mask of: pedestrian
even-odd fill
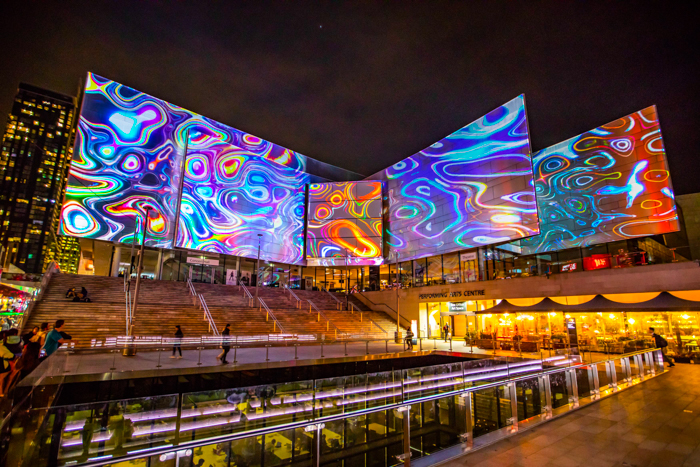
[[[54,329],[46,335],[43,348],[45,351],[47,357],[52,355],[62,344],[72,342],[77,344],[77,340],[73,340],[71,336],[64,332],[63,327],[66,321],[60,319],[55,322]]]
[[[672,360],[667,357],[666,352],[668,346],[668,342],[661,336],[655,333],[655,328],[649,326],[649,331],[651,334],[651,336],[654,340],[656,348],[660,349],[662,353],[663,360],[669,364],[669,368],[675,366]]]
[[[444,334],[444,341],[447,342],[449,337],[449,325],[447,324],[445,324],[443,328]]]
[[[408,348],[408,350],[413,350],[413,339],[414,335],[410,327],[407,331],[405,340]]]
[[[16,327],[6,331],[5,338],[5,347],[11,351],[17,358],[22,354],[23,344],[21,338],[19,335],[19,331]]]
[[[170,358],[182,358],[181,341],[184,336],[184,335],[179,324],[175,326],[176,327],[175,338],[178,340],[173,344],[172,355]],[[179,356],[176,357],[176,351],[179,352]]]
[[[227,364],[226,356],[230,350],[230,344],[229,340],[230,332],[230,324],[227,324],[222,332],[222,352],[218,355],[217,359],[219,359],[222,364]]]
[[[31,331],[30,331],[22,336],[22,341],[24,346],[28,345],[28,344],[35,335],[38,334],[40,328],[38,326],[34,326]]]

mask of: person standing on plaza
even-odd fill
[[[184,336],[184,335],[179,324],[175,326],[176,327],[175,338],[179,340],[175,342],[173,346],[172,352],[172,356],[170,358],[182,358],[181,341]],[[177,357],[176,356],[176,351],[179,352],[179,356]]]
[[[660,335],[655,333],[655,328],[649,326],[649,332],[651,333],[651,337],[654,339],[655,347],[660,349],[662,353],[663,359],[671,367],[675,366],[675,363],[667,357],[666,352],[668,346],[668,342]]]
[[[230,350],[230,343],[228,341],[230,334],[230,324],[227,324],[222,332],[222,339],[223,337],[222,346],[222,351],[217,357],[221,362],[223,364],[227,364],[226,356]]]

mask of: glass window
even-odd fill
[[[427,263],[428,285],[438,285],[443,284],[442,267],[442,258],[439,254],[439,256],[427,257]]]
[[[426,285],[427,281],[426,258],[422,258],[424,259],[414,260],[413,263],[414,283],[417,288],[421,286]]]
[[[444,279],[447,284],[460,283],[460,275],[459,254],[457,253],[443,255],[443,269]]]

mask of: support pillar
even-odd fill
[[[158,251],[158,257],[156,265],[155,275],[155,279],[157,280],[161,280],[162,276],[163,251],[161,247]]]
[[[113,277],[117,277],[119,274],[119,270],[121,258],[121,246],[116,245],[118,246],[115,246],[112,261],[112,268],[110,274]]]
[[[407,405],[399,408],[398,411],[403,414],[403,418],[402,422],[403,428],[403,453],[396,458],[402,462],[404,466],[410,467],[411,450],[410,449],[410,412],[411,406]]]

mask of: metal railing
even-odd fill
[[[288,292],[290,295],[290,297],[295,299],[296,301],[295,306],[300,309],[302,304],[302,300],[285,284],[283,286],[284,290]]]
[[[354,312],[358,312],[360,316],[360,320],[361,324],[366,318],[370,324],[369,328],[371,333],[372,324],[376,326],[382,333],[387,334],[389,333],[385,330],[368,315],[368,313],[361,310],[352,302],[348,302],[350,307],[349,308],[349,312],[350,310],[352,315]]]
[[[273,331],[277,333],[277,328],[279,328],[279,332],[285,332],[283,327],[270,309],[261,297],[258,297],[259,302],[260,306],[259,310],[266,309],[266,321],[269,321],[270,317],[273,319]]]
[[[384,303],[376,303],[359,291],[357,294],[363,297],[374,306],[383,306],[387,308],[396,315],[398,314],[396,310],[391,306]],[[400,319],[403,326],[407,329],[411,327],[411,322],[406,318],[402,315],[400,315]]]
[[[249,307],[253,307],[254,300],[253,296],[248,289],[244,284],[240,284],[243,295],[247,297],[249,302]]]
[[[205,299],[202,294],[198,294],[198,297],[200,305],[203,310],[204,314],[204,319],[208,321],[209,327],[209,331],[213,333],[215,336],[219,336],[220,334],[213,318],[211,314]]]
[[[343,305],[341,301],[334,295],[329,291],[326,289],[324,289],[326,293],[334,299],[336,303],[337,310],[341,310],[343,309]]]
[[[37,302],[41,300],[47,288],[52,276],[56,272],[60,273],[60,269],[55,261],[51,261],[45,273],[43,274],[38,291],[34,295],[21,316],[16,327],[21,330],[26,322],[28,322],[30,316]]]
[[[317,307],[313,301],[307,300],[309,304],[309,311],[310,313],[313,307],[317,315],[317,322],[321,322],[322,317],[326,322],[326,331],[329,332],[332,325],[336,339],[340,333],[341,337],[344,333]]]
[[[164,403],[143,406],[140,399],[119,401],[136,409],[125,414],[142,438],[132,437],[131,451],[121,450],[112,443],[105,442],[100,453],[104,457],[88,460],[90,465],[106,465],[164,455],[166,459],[196,448],[221,443],[302,429],[308,432],[323,429],[326,423],[392,410],[404,428],[397,435],[404,440],[393,440],[399,447],[394,457],[385,461],[390,465],[410,457],[413,416],[409,416],[412,405],[443,401],[445,410],[455,407],[454,430],[460,435],[446,445],[436,461],[449,459],[546,422],[664,373],[661,349],[649,349],[593,363],[581,363],[561,357],[546,359],[486,359],[458,362],[348,377],[342,381],[342,391],[322,383],[327,380],[304,380],[305,391],[286,383],[231,388],[224,390],[157,396]],[[73,456],[77,461],[74,465],[89,465],[79,457],[89,409],[103,407],[102,403],[55,407],[46,412],[68,414],[55,419],[63,425],[42,428],[47,440],[51,432],[61,434],[61,446],[45,452],[44,456]],[[494,423],[479,427],[474,424],[476,407],[486,399],[497,405],[498,415],[487,419]],[[22,465],[53,465],[56,459],[26,456]],[[23,430],[17,430],[10,442],[24,443]],[[323,442],[322,436],[313,436],[314,450],[318,450]],[[95,443],[106,441],[113,435],[108,432],[102,440],[91,439]],[[320,458],[315,456],[310,465],[319,466]],[[156,433],[161,437],[157,439],[142,436]],[[517,390],[525,387],[530,389],[520,396]],[[189,401],[195,397],[202,402],[194,405]],[[414,451],[414,457],[422,456],[421,451]],[[270,436],[274,444],[280,438]],[[298,414],[294,418],[282,414]],[[331,407],[338,410],[322,410]]]

